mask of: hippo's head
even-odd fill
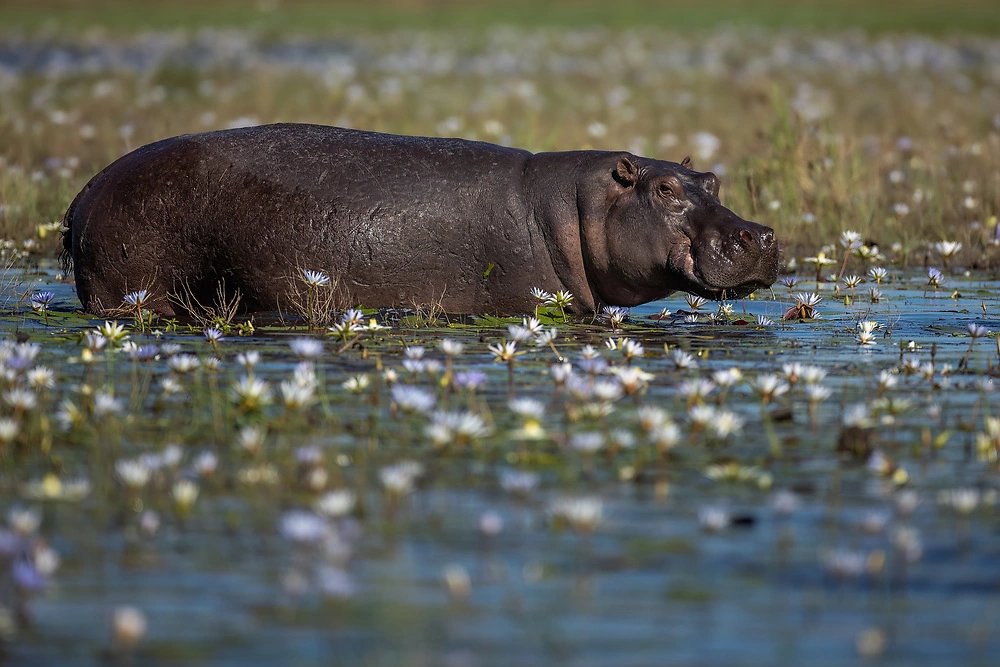
[[[699,173],[688,168],[688,160],[680,164],[619,154],[611,169],[607,190],[603,197],[606,213],[600,229],[592,225],[584,234],[589,256],[597,260],[591,268],[595,272],[597,291],[602,301],[611,304],[629,306],[661,298],[674,291],[683,291],[714,299],[737,298],[771,285],[777,278],[780,251],[771,228],[743,219],[722,205],[719,199],[719,179],[710,172]]]

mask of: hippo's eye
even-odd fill
[[[658,187],[658,193],[662,196],[669,202],[674,202],[678,199],[676,194],[669,184],[665,183],[661,183]]]

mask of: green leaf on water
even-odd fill
[[[710,602],[715,599],[715,595],[712,591],[690,584],[677,584],[666,590],[666,597],[672,601],[682,602],[703,603]]]
[[[624,545],[627,555],[638,561],[644,561],[668,555],[693,555],[697,553],[697,548],[686,538],[675,538],[659,539],[644,537],[635,537],[626,540]]]
[[[520,324],[522,319],[514,317],[499,317],[485,314],[474,316],[476,328],[504,328],[509,324]]]

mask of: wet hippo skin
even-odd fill
[[[302,269],[326,271],[336,282],[347,303],[374,307],[439,302],[450,312],[519,313],[533,308],[530,287],[572,291],[574,312],[591,312],[605,305],[634,306],[681,290],[712,298],[735,298],[771,284],[777,276],[778,248],[772,229],[742,219],[719,202],[716,175],[693,171],[686,165],[606,151],[531,152],[467,140],[400,136],[306,124],[278,124],[175,137],[144,146],[120,158],[93,178],[74,200],[66,213],[65,258],[72,263],[79,297],[89,312],[120,306],[125,292],[149,288],[152,308],[170,316],[178,307],[165,297],[185,283],[201,301],[210,303],[218,282],[241,292],[244,311],[274,311],[286,305],[289,286]]]

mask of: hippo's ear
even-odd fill
[[[618,162],[615,173],[615,179],[621,184],[626,187],[630,187],[634,186],[638,179],[639,173],[636,167],[628,158],[623,156]]]
[[[686,156],[681,163],[681,166],[688,169],[692,169],[692,162],[690,156]]]

